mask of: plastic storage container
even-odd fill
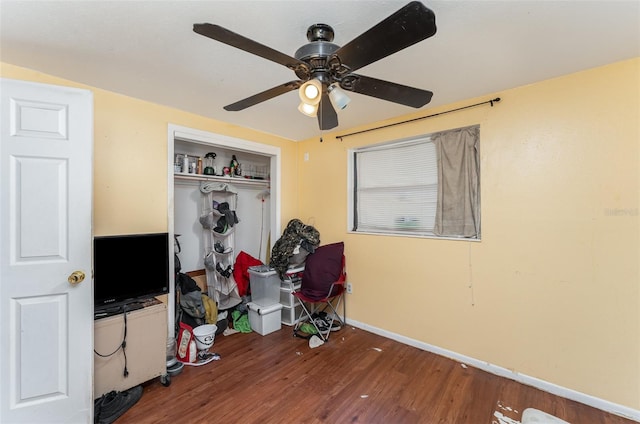
[[[289,326],[292,326],[297,323],[298,319],[300,316],[302,310],[302,306],[297,302],[294,307],[288,307],[283,305],[281,312],[281,323]]]
[[[281,281],[278,274],[274,269],[264,266],[255,266],[247,268],[250,276],[251,302],[264,307],[279,303],[280,297],[280,289]]]
[[[279,302],[285,306],[291,307],[297,303],[297,299],[292,295],[292,290],[298,290],[301,288],[301,284],[300,283],[287,287],[280,287],[280,295]]]
[[[249,302],[247,306],[249,310],[249,322],[252,330],[264,336],[281,329],[281,313],[282,305],[279,303],[273,304],[265,307],[258,305],[253,302]]]

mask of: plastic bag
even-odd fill
[[[193,336],[192,327],[180,321],[177,342],[177,350],[176,357],[179,361],[187,363],[191,362],[191,360],[197,352],[192,352],[193,349],[195,349],[195,340]]]

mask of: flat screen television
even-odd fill
[[[104,236],[94,237],[93,248],[94,295],[95,309],[102,310],[169,293],[169,233],[152,233],[150,234],[139,234]]]

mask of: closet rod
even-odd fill
[[[393,126],[412,122],[441,115],[457,111],[486,104],[490,104],[492,108],[493,105],[501,100],[499,97],[486,101],[462,107],[429,115],[395,123],[368,129],[351,133],[340,135],[334,137],[341,140],[345,137],[351,136],[372,131],[387,128]]]

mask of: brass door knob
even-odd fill
[[[73,285],[79,284],[81,282],[85,279],[85,273],[81,271],[73,271],[68,278],[68,282]]]

